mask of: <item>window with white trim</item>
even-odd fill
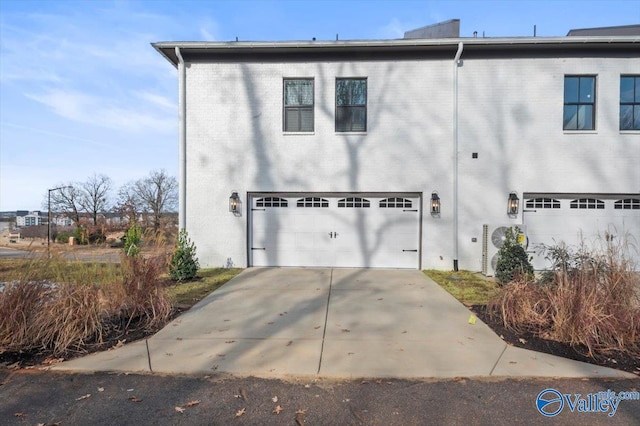
[[[571,201],[570,205],[570,209],[604,209],[605,205],[603,201],[597,199],[589,198],[581,198],[583,199],[578,199]]]
[[[380,200],[379,205],[380,208],[412,208],[412,201],[408,199],[392,197],[386,199]]]
[[[349,197],[338,200],[338,208],[370,208],[370,201],[366,199],[358,197]]]
[[[640,130],[640,76],[620,76],[620,130]]]
[[[595,130],[596,92],[596,76],[565,76],[564,83],[564,107],[563,130]]]
[[[314,82],[313,78],[297,79],[284,78],[283,83],[283,103],[284,107],[283,118],[283,130],[286,132],[314,132]]]
[[[367,132],[367,78],[336,78],[336,91],[335,132]]]

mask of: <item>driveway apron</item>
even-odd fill
[[[470,321],[471,312],[433,281],[417,270],[343,269],[320,268],[251,268],[244,271],[147,340],[55,365],[56,370],[150,372],[176,374],[227,374],[268,377],[287,376],[359,377],[438,378],[489,376],[587,377],[626,377],[628,373],[507,346],[489,327],[479,320]]]

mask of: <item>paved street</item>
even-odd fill
[[[536,396],[544,389],[553,388],[563,393],[587,395],[610,389],[617,392],[638,389],[638,380],[568,379],[457,379],[422,381],[372,378],[365,380],[290,379],[283,380],[218,376],[177,376],[118,374],[77,374],[31,371],[23,371],[10,376],[0,370],[0,425],[62,424],[67,425],[110,424],[125,425],[200,425],[209,424],[270,425],[321,425],[411,425],[434,424],[487,425],[538,424],[552,420],[554,424],[573,425],[631,425],[640,423],[640,401],[621,401],[613,418],[604,413],[579,413],[566,406],[557,417],[547,420],[536,409]]]

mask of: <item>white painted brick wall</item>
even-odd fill
[[[452,61],[431,61],[207,64],[194,62],[187,67],[187,228],[197,247],[202,266],[247,265],[247,191],[332,191],[423,192],[425,205],[433,189],[439,191],[443,214],[437,219],[423,213],[423,268],[451,269],[453,261],[452,199],[453,141],[453,70]],[[506,202],[509,191],[564,192],[640,192],[640,133],[618,132],[619,74],[640,72],[640,59],[564,59],[465,60],[459,71],[460,240],[459,267],[479,271],[481,258],[482,223],[521,223],[521,218],[509,219],[506,214]],[[563,74],[597,74],[597,131],[570,133],[562,132]],[[335,77],[368,77],[367,134],[336,134],[334,130]],[[282,79],[286,77],[313,77],[315,81],[315,130],[312,135],[286,134],[282,132]],[[228,210],[228,198],[233,190],[238,191],[244,204],[242,217],[235,217]],[[472,152],[478,152],[478,159],[471,159]]]

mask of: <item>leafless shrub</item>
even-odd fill
[[[42,351],[58,356],[73,352],[85,352],[90,344],[102,344],[109,335],[120,335],[135,329],[152,330],[162,326],[169,318],[172,308],[166,292],[166,259],[162,257],[144,258],[124,258],[118,272],[100,265],[86,265],[66,261],[60,258],[34,260],[29,263],[30,272],[24,275],[29,277],[46,275],[60,279],[54,282],[21,280],[6,284],[0,294],[0,352]],[[70,270],[79,270],[69,276],[69,281],[61,278]],[[44,271],[37,272],[38,267]]]
[[[602,248],[587,249],[583,244],[577,251],[563,245],[549,248],[554,267],[538,283],[523,281],[512,282],[500,290],[488,305],[490,312],[501,317],[506,327],[519,331],[530,331],[539,336],[575,345],[581,345],[587,348],[591,356],[618,351],[640,355],[640,274],[635,271],[635,266],[630,260],[629,247],[622,243],[614,244],[608,239]]]
[[[17,281],[6,284],[3,290],[0,294],[0,348],[10,351],[28,350],[32,348],[34,342],[31,335],[32,326],[34,319],[40,308],[50,289],[44,282],[26,282]]]

